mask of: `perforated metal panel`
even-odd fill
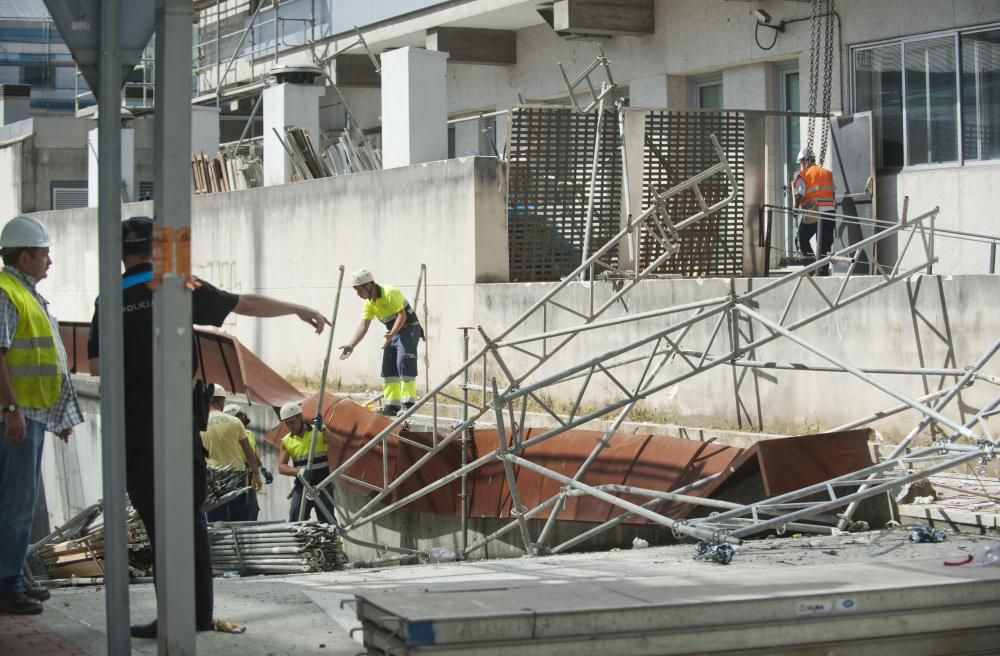
[[[744,144],[745,117],[740,112],[688,112],[659,110],[648,112],[645,123],[644,181],[644,206],[650,206],[654,193],[661,193],[717,163],[718,159],[710,140],[711,133],[715,135],[727,156],[737,183],[737,194],[735,200],[712,216],[701,220],[680,232],[681,244],[679,252],[663,264],[657,272],[695,277],[710,276],[737,276],[741,274],[743,256]],[[698,212],[700,208],[693,194],[688,191],[668,201],[668,210],[672,221],[679,221]],[[729,191],[724,177],[718,175],[701,186],[706,202],[710,205],[721,200]],[[659,245],[651,239],[644,239],[640,247],[640,262],[643,267],[659,254]]]
[[[508,162],[508,229],[510,281],[555,281],[564,277],[581,264],[584,245],[588,198],[597,121],[597,114],[580,114],[568,108],[554,107],[523,107],[512,110]],[[618,130],[616,113],[607,111],[604,119],[595,188],[590,253],[598,249],[620,230],[621,160],[617,146]]]
[[[556,281],[571,273],[582,260],[592,159],[597,118],[595,114],[580,114],[569,108],[538,106],[512,109],[508,162],[508,226],[510,281]],[[745,116],[738,112],[696,112],[652,110],[646,114],[643,165],[643,208],[651,206],[652,197],[719,163],[709,136],[714,133],[727,155],[737,182],[736,200],[715,214],[681,231],[681,250],[655,272],[695,277],[740,275],[743,264],[743,239]],[[604,119],[597,175],[590,252],[596,251],[620,230],[622,181],[617,116],[609,110]],[[701,210],[693,194],[687,192],[669,201],[670,218],[677,223]],[[725,177],[721,175],[700,185],[708,205],[720,201],[728,192]],[[650,237],[640,244],[640,267],[658,256],[662,247]],[[617,256],[613,249],[606,259],[617,267]]]

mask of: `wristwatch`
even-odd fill
[[[19,407],[15,404],[10,404],[6,406],[3,408],[4,413],[13,413],[17,411]]]

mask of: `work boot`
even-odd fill
[[[378,410],[377,414],[390,417],[394,417],[398,414],[400,410],[400,406],[384,406]]]
[[[29,597],[21,591],[17,591],[10,595],[0,597],[0,613],[24,615],[28,615],[39,614],[43,612],[43,607],[41,603]]]
[[[52,596],[49,590],[43,586],[26,578],[22,577],[21,581],[24,593],[28,597],[37,601],[42,602],[47,600]]]
[[[130,633],[132,637],[139,638],[153,639],[157,637],[157,621],[155,620],[145,624],[138,624],[130,626]],[[214,630],[214,622],[200,623],[196,625],[196,632],[209,631]]]

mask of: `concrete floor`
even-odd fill
[[[852,562],[893,562],[922,559],[961,560],[978,544],[1000,542],[1000,535],[966,535],[949,532],[944,543],[911,543],[906,529],[892,531],[821,537],[790,537],[751,541],[739,548],[730,566],[692,560],[693,545],[685,545],[569,555],[426,565],[274,577],[222,578],[216,580],[216,616],[248,626],[245,634],[202,633],[197,636],[198,651],[216,656],[243,655],[323,654],[350,656],[363,652],[360,632],[350,635],[357,622],[352,605],[341,608],[341,602],[353,599],[354,593],[399,590],[414,592],[545,586],[549,591],[560,584],[649,578],[667,575],[689,576],[707,572],[725,572],[731,586],[739,587],[742,574],[767,568],[782,569],[819,564],[843,566],[844,577],[850,577]],[[106,654],[104,595],[101,587],[55,589],[37,623],[89,654]],[[132,621],[146,621],[154,615],[154,592],[151,584],[134,585],[130,590]],[[155,640],[134,640],[133,653],[146,654],[157,652]]]

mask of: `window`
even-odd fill
[[[972,160],[1000,159],[1000,135],[996,132],[1000,121],[1000,28],[909,38],[882,44],[853,48],[854,111],[872,111],[877,135],[876,157],[879,168],[956,163]]]
[[[1000,159],[1000,29],[961,35],[962,81],[962,145],[965,159],[972,160]]]
[[[905,43],[903,47],[903,58],[905,66],[905,120],[907,165],[954,162],[958,160],[958,155],[956,53],[954,37],[942,37]]]
[[[696,109],[722,109],[724,101],[723,98],[723,85],[721,77],[716,76],[709,78],[697,78],[692,80],[690,89],[691,101],[691,105]]]

